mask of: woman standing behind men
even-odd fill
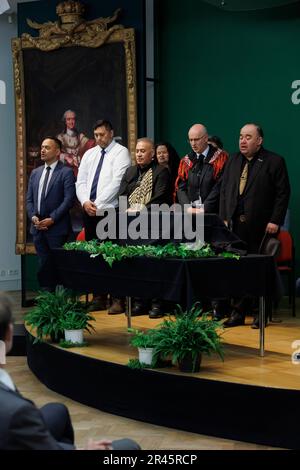
[[[228,153],[215,147],[208,143],[209,138],[206,127],[202,124],[195,124],[189,129],[188,136],[188,141],[191,147],[191,152],[181,159],[176,185],[178,201],[182,206],[192,204],[188,211],[192,213],[196,213],[201,210],[196,207],[196,203],[201,200],[204,205],[204,211],[207,213],[213,213],[217,214],[219,210],[220,189],[224,168],[228,159]]]
[[[168,168],[170,173],[171,179],[171,185],[172,189],[173,201],[175,201],[176,194],[175,191],[175,182],[177,177],[179,164],[180,162],[180,158],[177,152],[172,145],[168,142],[161,142],[155,145],[155,159],[159,165],[163,166]]]

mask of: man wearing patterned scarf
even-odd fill
[[[142,138],[137,141],[136,150],[136,165],[127,169],[121,182],[119,196],[126,196],[128,203],[128,211],[140,211],[145,207],[150,210],[151,204],[172,204],[172,192],[171,177],[168,168],[161,166],[154,160],[155,150],[153,141],[148,138]],[[133,304],[131,315],[141,315],[146,313],[147,307],[145,303],[141,299],[135,298]],[[149,318],[158,318],[163,316],[163,312],[161,306],[161,302],[157,299],[153,299],[152,303],[152,307],[149,313]]]
[[[129,209],[136,210],[140,210],[144,207],[149,208],[151,204],[156,204],[171,203],[171,189],[170,174],[168,169],[157,164],[154,160],[155,151],[153,140],[146,138],[142,138],[137,141],[136,150],[136,165],[127,169],[121,182],[119,196],[127,196]]]

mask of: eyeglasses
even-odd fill
[[[203,139],[206,135],[205,133],[204,135],[201,135],[203,136],[196,138],[188,139],[186,140],[190,143],[194,143],[198,142]]]

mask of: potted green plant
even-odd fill
[[[91,329],[95,330],[90,321],[94,320],[94,317],[90,314],[85,311],[87,310],[83,308],[81,311],[81,305],[76,305],[72,311],[72,309],[68,311],[61,317],[60,321],[60,325],[64,332],[65,336],[65,340],[74,343],[79,344],[83,343],[83,331],[85,330],[91,333]]]
[[[174,317],[170,317],[162,322],[158,327],[156,335],[156,343],[154,353],[155,361],[159,358],[164,359],[171,356],[173,365],[178,363],[180,371],[191,372],[198,372],[200,367],[201,359],[203,353],[210,355],[213,352],[217,352],[223,361],[223,348],[221,334],[223,327],[222,323],[210,319],[208,315],[202,313],[199,303],[196,303],[190,310],[183,312],[181,307],[177,305],[177,311]]]
[[[35,307],[25,315],[25,322],[32,328],[36,328],[36,337],[35,342],[50,337],[53,342],[58,342],[64,335],[64,328],[62,322],[63,319],[68,318],[68,315],[73,312],[80,312],[86,314],[86,305],[79,301],[73,293],[61,286],[57,286],[55,292],[43,291],[39,292],[35,299]]]
[[[156,338],[157,330],[155,329],[141,330],[129,328],[128,331],[133,334],[130,339],[130,344],[138,349],[139,355],[139,363],[149,365],[153,365],[153,351],[156,345]]]

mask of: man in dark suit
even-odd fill
[[[288,205],[290,193],[290,185],[286,165],[284,159],[275,153],[267,150],[263,147],[263,131],[257,124],[251,123],[243,126],[240,133],[239,144],[239,152],[232,155],[226,166],[222,183],[220,201],[220,216],[239,238],[247,243],[249,253],[258,253],[260,245],[265,234],[275,237],[284,221]],[[237,304],[225,326],[235,326],[244,324],[245,316],[248,305],[243,301]],[[257,326],[255,321],[253,327]]]
[[[190,213],[196,214],[204,211],[206,213],[218,213],[219,209],[219,203],[221,182],[224,168],[228,159],[227,152],[208,143],[209,136],[206,127],[202,124],[195,124],[189,129],[188,138],[191,148],[191,152],[182,159],[179,166],[177,179],[175,185],[178,200],[181,205],[192,205],[186,210]],[[227,302],[220,299],[213,300],[212,304],[206,299],[202,299],[203,309],[206,310],[212,308],[214,320],[219,320],[228,314],[229,307]]]
[[[208,143],[208,135],[207,130],[203,124],[195,124],[189,129],[188,136],[188,140],[191,146],[192,151],[181,160],[178,172],[178,177],[176,181],[177,196],[178,200],[181,205],[193,205],[187,210],[196,213],[201,210],[195,206],[197,202],[204,204],[204,211],[207,213],[218,213],[219,207],[220,184],[224,166],[228,158],[228,153],[221,149],[217,149]]]
[[[12,349],[13,333],[13,324],[11,303],[8,297],[0,292],[0,450],[76,450],[74,443],[74,434],[69,412],[65,405],[58,403],[50,403],[39,409],[31,401],[24,398],[17,390],[10,376],[4,369],[5,355]],[[105,439],[100,441],[90,440],[85,448],[87,450],[136,450],[140,449],[139,445],[130,439],[122,439],[114,441]]]
[[[45,278],[44,268],[47,262],[49,265],[49,257],[51,249],[61,247],[65,242],[71,231],[71,225],[69,211],[74,204],[75,196],[75,179],[71,168],[63,165],[59,160],[61,149],[61,143],[56,137],[48,137],[42,141],[41,150],[41,158],[46,164],[34,170],[31,174],[28,187],[27,198],[27,212],[32,224],[29,232],[33,235],[33,240],[40,263],[39,279],[41,287],[47,287],[51,289],[55,287],[55,282],[53,277],[48,275],[51,270],[47,269],[48,274]]]

